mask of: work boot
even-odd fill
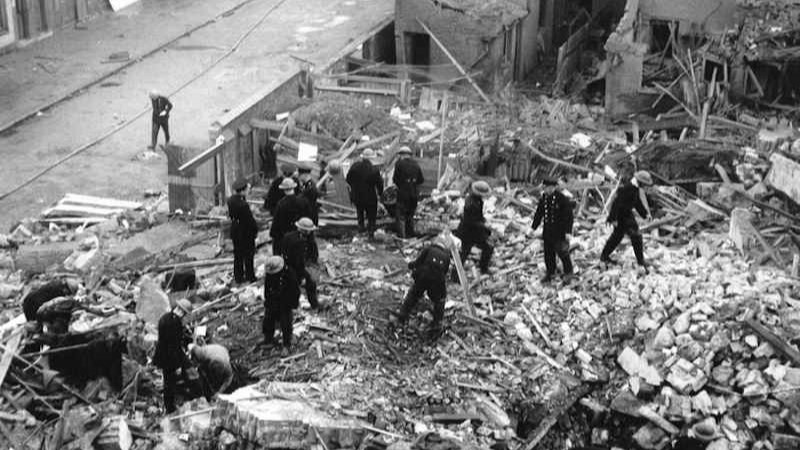
[[[540,279],[540,282],[543,284],[549,283],[551,282],[553,278],[553,274],[549,273],[548,272],[545,276]]]
[[[618,262],[610,257],[611,256],[605,255],[601,255],[600,260],[601,262],[606,264],[609,265],[616,265],[617,263]]]
[[[431,340],[437,340],[443,333],[443,328],[440,322],[434,320],[427,328],[425,333],[427,338]]]

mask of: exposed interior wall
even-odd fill
[[[407,33],[427,34],[417,21],[417,18],[422,19],[460,63],[465,67],[470,67],[484,55],[488,44],[500,31],[498,24],[494,21],[487,23],[460,12],[447,9],[439,9],[431,0],[396,0],[395,29],[399,64],[412,64],[408,59],[407,45]],[[431,39],[430,44],[430,65],[450,64],[450,60],[442,50]]]
[[[0,18],[1,23],[0,24],[0,52],[5,48],[13,44],[17,40],[17,35],[15,15],[14,0],[0,0],[0,14],[3,14]]]
[[[538,47],[540,12],[540,4],[543,0],[528,0],[527,4],[529,13],[521,22],[520,54],[519,59],[518,70],[516,74],[516,79],[523,79],[536,68],[538,60]]]
[[[639,106],[636,97],[642,86],[643,61],[650,41],[652,20],[661,20],[679,23],[679,33],[686,34],[693,32],[707,34],[718,34],[736,23],[738,9],[736,0],[627,0],[625,13],[616,30],[609,38],[605,46],[611,64],[606,80],[606,109],[612,117],[637,110]]]
[[[643,43],[637,42],[636,33],[639,10],[639,0],[628,0],[624,14],[617,27],[604,46],[611,64],[606,79],[606,109],[611,116],[616,116],[630,111],[626,101],[629,96],[636,96],[642,84],[643,62],[648,46]]]
[[[641,0],[640,4],[643,20],[655,19],[679,21],[681,33],[687,33],[692,30],[704,33],[716,34],[723,33],[730,25],[734,24],[737,14],[737,0]]]
[[[34,40],[65,27],[70,26],[110,10],[110,4],[105,0],[15,0],[17,13],[14,18],[18,40]]]

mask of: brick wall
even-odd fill
[[[500,24],[494,21],[484,22],[460,12],[437,7],[432,0],[396,0],[395,31],[397,41],[397,55],[400,62],[405,63],[404,33],[408,32],[425,34],[424,30],[419,24],[416,19],[420,17],[433,32],[463,66],[469,67],[487,50],[483,40],[490,40],[501,33],[502,28]],[[431,65],[450,64],[450,60],[446,56],[432,40],[431,42]]]
[[[724,32],[727,27],[735,23],[738,9],[736,0],[642,0],[640,7],[643,15],[650,18],[668,20],[676,20],[681,22],[681,30],[686,31],[694,24],[702,25],[705,32],[715,34]]]

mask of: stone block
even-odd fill
[[[318,441],[317,432],[328,448],[357,448],[363,439],[365,432],[360,421],[348,417],[334,416],[305,400],[293,399],[280,395],[265,394],[260,385],[252,385],[241,388],[229,395],[221,395],[219,405],[212,415],[213,423],[241,438],[264,448],[296,449],[307,448]]]
[[[767,176],[768,183],[776,189],[784,193],[796,203],[800,205],[800,163],[797,162],[779,153],[774,153],[771,157],[772,166]]]
[[[16,269],[31,274],[43,273],[49,269],[55,267],[60,267],[66,258],[70,256],[78,247],[78,242],[52,242],[38,245],[22,245],[17,251],[14,257],[14,264]]]

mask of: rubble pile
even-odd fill
[[[310,129],[315,122],[330,133],[335,138],[345,140],[354,132],[374,137],[384,135],[398,129],[397,124],[381,109],[364,102],[343,94],[329,94],[324,98],[301,107],[291,113],[293,118],[301,125]]]
[[[800,431],[800,354],[795,345],[800,332],[798,277],[798,140],[794,130],[764,118],[744,127],[732,119],[695,136],[679,126],[681,136],[604,123],[602,108],[544,97],[514,105],[463,106],[446,112],[395,108],[388,113],[344,96],[321,99],[292,113],[292,120],[343,144],[328,162],[339,168],[369,144],[382,151],[383,176],[390,179],[394,152],[402,141],[429,158],[443,150],[443,177],[425,176],[435,187],[418,210],[418,238],[402,240],[381,229],[371,241],[355,234],[355,215],[346,198],[322,204],[319,265],[312,269],[320,282],[320,300],[327,310],[310,312],[305,297],[295,318],[295,345],[288,356],[261,346],[262,284],[231,285],[226,210],[218,208],[195,215],[167,214],[160,199],[132,202],[71,196],[0,238],[1,358],[0,434],[17,448],[233,448],[259,445],[286,448],[403,448],[414,435],[460,448],[572,448],[589,446],[658,449],[684,438],[710,449],[797,448]],[[491,275],[479,275],[473,262],[467,262],[465,284],[448,284],[445,333],[433,341],[422,331],[432,317],[425,300],[404,328],[389,327],[390,312],[398,308],[410,283],[407,265],[435,233],[454,229],[463,210],[465,189],[477,178],[488,179],[494,188],[484,207],[495,248]],[[150,364],[158,319],[184,297],[194,305],[194,338],[228,347],[236,370],[235,388],[209,401],[186,394],[178,414],[161,420],[161,374]],[[651,271],[639,270],[623,246],[620,266],[607,267],[597,259],[610,230],[605,223],[608,199],[618,182],[635,170],[650,170],[657,184],[649,193],[655,218],[642,224]],[[541,232],[530,229],[542,175],[556,175],[575,204],[576,224],[570,245],[578,278],[544,285]],[[56,312],[67,312],[67,332],[59,339],[27,322],[19,310],[27,294],[45,283],[70,277],[79,279],[83,288],[70,299],[49,305]],[[263,279],[269,217],[253,207],[262,229],[258,238],[257,275]],[[706,117],[727,109],[703,96],[684,113]],[[374,144],[353,142],[359,133],[372,136]],[[322,176],[343,178],[330,170]]]

